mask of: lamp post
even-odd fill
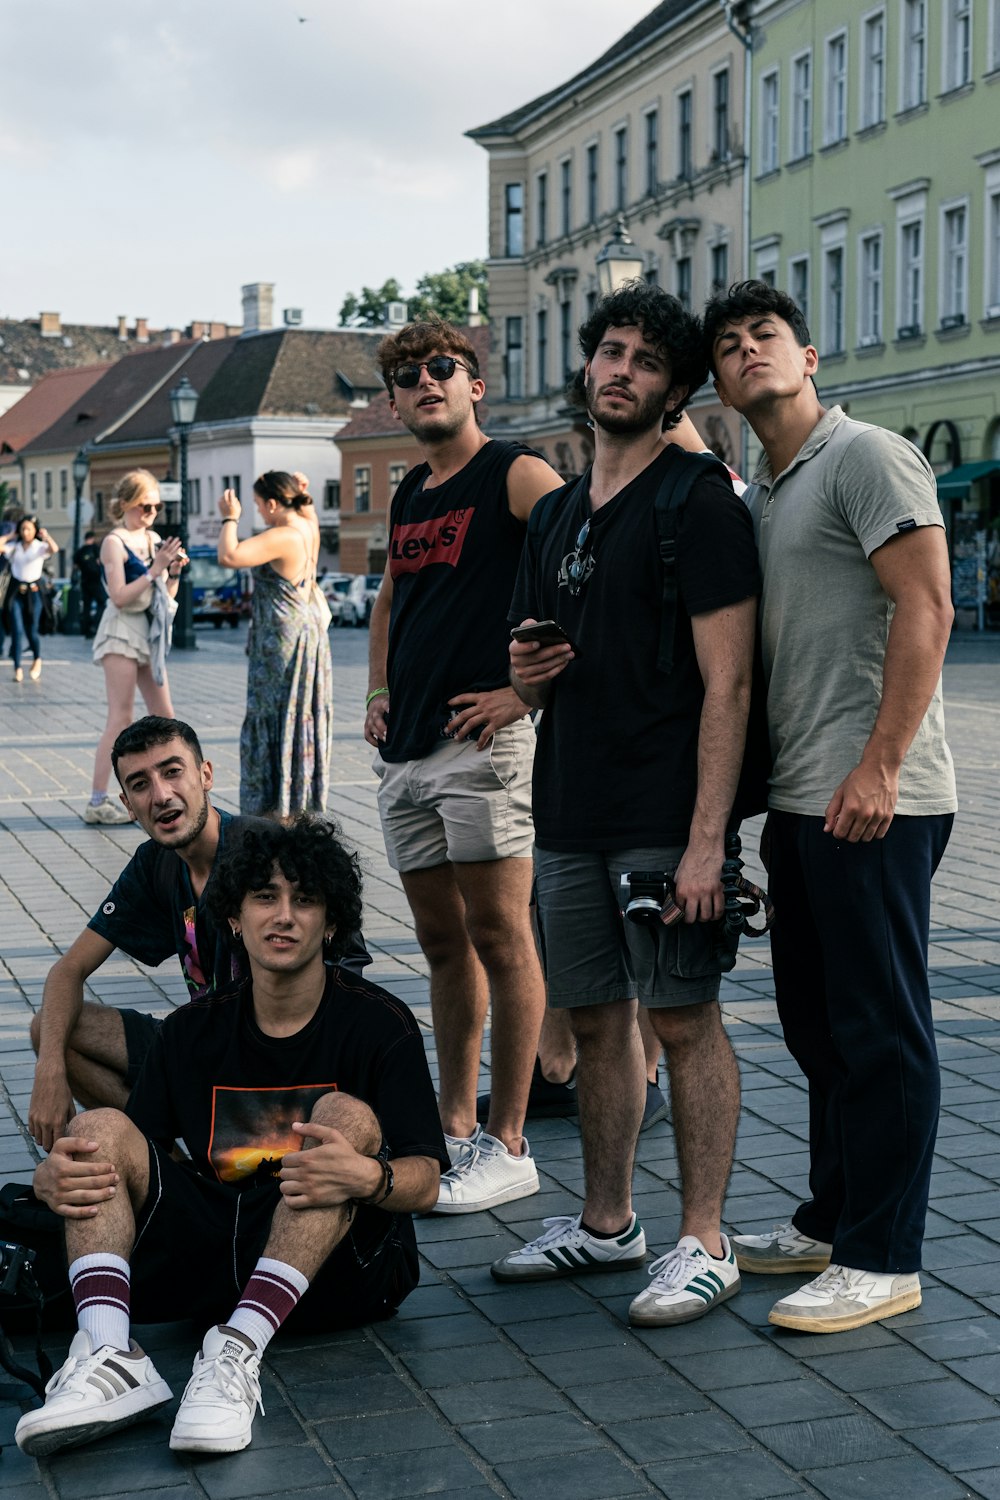
[[[596,256],[596,267],[599,291],[602,297],[610,296],[625,282],[641,278],[644,271],[644,259],[627,232],[624,215],[618,214],[613,237]]]
[[[82,493],[88,476],[90,464],[88,451],[85,445],[78,452],[71,463],[75,490],[75,499],[70,566],[72,579],[67,603],[67,610],[64,630],[66,634],[79,634],[81,627],[81,583],[79,571],[75,566],[75,558],[80,546],[80,532]]]
[[[199,396],[185,374],[179,384],[170,391],[169,396],[172,421],[178,432],[180,452],[180,471],[179,475],[181,491],[180,540],[186,553],[188,546],[188,498],[187,447],[189,430],[195,420]],[[173,638],[173,647],[186,650],[197,649],[193,625],[191,586],[186,568],[181,570],[178,593],[178,607]]]

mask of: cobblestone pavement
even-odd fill
[[[86,1449],[36,1464],[11,1443],[18,1402],[0,1402],[0,1485],[7,1500],[123,1495],[237,1497],[299,1492],[373,1500],[429,1494],[583,1500],[660,1494],[676,1500],[756,1500],[806,1494],[834,1500],[1000,1496],[1000,951],[1000,640],[955,639],[946,668],[949,731],[959,768],[961,811],[935,890],[930,961],[944,1088],[921,1308],[882,1325],[828,1338],[779,1333],[766,1324],[768,1307],[794,1280],[745,1277],[742,1294],[701,1321],[671,1330],[628,1331],[625,1310],[643,1278],[620,1273],[541,1287],[499,1287],[488,1274],[490,1260],[535,1233],[541,1216],[578,1211],[582,1181],[578,1131],[565,1119],[535,1124],[530,1133],[542,1180],[542,1194],[488,1214],[419,1221],[423,1281],[393,1322],[344,1336],[275,1343],[265,1365],[264,1404],[250,1451],[231,1457],[186,1462],[167,1451],[168,1416]],[[0,674],[0,1168],[5,1178],[25,1179],[36,1157],[25,1127],[32,1068],[26,1028],[50,964],[83,926],[139,839],[133,830],[88,828],[79,819],[102,715],[102,683],[82,641],[49,640],[42,681],[15,686],[6,662]],[[764,1229],[789,1214],[805,1184],[806,1094],[776,1025],[766,944],[748,943],[724,988],[725,1018],[743,1070],[744,1110],[725,1219],[733,1229]],[[424,1027],[432,1061],[425,969],[401,891],[383,858],[366,747],[359,738],[366,634],[332,634],[338,707],[335,811],[367,869],[366,934],[375,956],[373,977],[410,1002]],[[175,655],[171,668],[177,712],[197,725],[217,770],[217,802],[235,808],[245,676],[242,635],[199,632],[197,655]],[[672,1245],[678,1229],[678,1177],[671,1129],[663,1122],[641,1138],[635,1184],[638,1209],[655,1254]],[[184,998],[176,965],[150,971],[119,955],[96,976],[93,998],[165,1012]],[[138,1331],[165,1377],[180,1391],[201,1329],[168,1325]]]

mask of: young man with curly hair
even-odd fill
[[[79,1326],[66,1361],[48,1388],[44,1406],[21,1417],[15,1435],[22,1450],[40,1456],[93,1439],[147,1416],[172,1398],[169,1388],[130,1337],[130,1323],[195,1317],[210,1323],[170,1433],[170,1448],[190,1452],[234,1452],[247,1446],[260,1396],[259,1363],[269,1340],[283,1324],[320,1332],[390,1317],[419,1279],[411,1214],[432,1208],[446,1154],[420,1031],[405,1005],[368,982],[325,962],[361,920],[359,869],[328,823],[304,816],[294,825],[262,824],[245,828],[218,860],[209,895],[215,919],[246,956],[250,976],[236,991],[175,1010],[158,1032],[125,1112],[103,1108],[79,1115],[35,1173],[35,1193],[64,1218],[69,1272]],[[182,1141],[190,1160],[173,1159],[174,1140]]]
[[[698,1317],[739,1289],[738,1271],[720,1222],[739,1109],[739,1073],[718,1006],[722,963],[716,951],[724,845],[740,771],[749,699],[758,574],[751,522],[723,465],[661,441],[705,376],[698,322],[672,296],[636,281],[601,302],[581,329],[587,405],[596,434],[594,467],[531,523],[510,617],[517,624],[550,618],[562,626],[573,644],[511,643],[512,681],[526,704],[543,709],[534,776],[536,896],[549,1006],[568,1008],[577,1047],[577,1084],[585,1173],[583,1213],[547,1222],[545,1234],[494,1263],[493,1276],[505,1282],[642,1267],[647,1244],[631,1202],[632,1167],[645,1094],[643,1055],[635,1020],[638,997],[666,1052],[682,1191],[680,1242],[652,1265],[653,1281],[630,1305],[633,1324],[668,1325]],[[677,604],[672,670],[659,663],[664,578],[654,501],[662,481],[693,466],[698,469],[675,531]],[[618,905],[620,877],[634,871],[657,872],[671,883],[681,920],[645,928],[623,919]]]
[[[370,622],[370,670],[365,737],[377,752],[378,802],[389,863],[399,872],[430,972],[431,1001],[440,1077],[439,1107],[454,1167],[442,1178],[438,1212],[466,1214],[538,1192],[538,1171],[522,1132],[545,998],[529,915],[532,835],[530,785],[535,736],[525,707],[507,681],[507,615],[529,516],[539,497],[559,487],[560,476],[522,444],[489,440],[478,425],[477,409],[485,393],[475,350],[462,331],[438,319],[410,325],[380,343],[378,357],[396,418],[415,435],[425,460],[406,475],[390,504],[388,562]],[[490,1108],[485,1130],[477,1122],[477,1082],[487,1004],[492,1005]]]
[[[810,1197],[769,1234],[733,1237],[744,1271],[820,1274],[774,1304],[771,1323],[817,1334],[847,1330],[919,1306],[921,1255],[941,1087],[927,974],[931,879],[947,844],[957,803],[953,765],[945,738],[940,676],[953,616],[947,544],[932,471],[919,450],[898,434],[848,418],[839,406],[823,407],[814,381],[819,359],[801,311],[787,293],[754,281],[738,284],[706,309],[705,347],[720,398],[748,420],[765,450],[748,495],[759,541],[763,580],[761,619],[769,730],[775,757],[769,795],[770,890],[780,916],[771,935],[776,999],[787,1046],[809,1081]]]

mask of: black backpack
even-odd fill
[[[29,1185],[9,1183],[0,1188],[0,1364],[16,1381],[26,1384],[42,1398],[45,1384],[52,1374],[52,1365],[41,1346],[41,1330],[74,1326],[74,1310],[67,1272],[62,1218],[36,1199]],[[17,1361],[10,1340],[11,1334],[34,1333],[37,1374]]]
[[[678,595],[676,576],[676,538],[678,518],[694,484],[715,473],[731,486],[733,479],[726,465],[712,455],[691,453],[674,444],[666,449],[667,463],[654,500],[657,535],[662,568],[662,598],[657,670],[667,676],[673,671]],[[732,826],[767,809],[768,782],[772,766],[766,714],[766,692],[758,631],[755,642],[751,698],[743,763],[731,817]],[[553,521],[558,500],[567,498],[562,489],[541,500],[532,515],[532,526],[543,533]],[[573,503],[584,497],[589,481],[589,471],[579,479],[570,493]]]

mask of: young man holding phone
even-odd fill
[[[654,1326],[689,1321],[739,1290],[739,1273],[720,1223],[739,1110],[739,1074],[718,1007],[721,967],[712,924],[722,915],[724,842],[740,771],[749,699],[758,574],[751,522],[723,465],[663,445],[660,425],[671,426],[706,375],[698,322],[667,294],[637,281],[602,301],[580,331],[589,411],[595,431],[595,463],[582,482],[569,485],[530,525],[510,618],[515,627],[555,619],[574,643],[511,642],[512,682],[527,705],[544,708],[534,774],[538,922],[550,1006],[568,1009],[577,1048],[577,1087],[585,1169],[585,1200],[581,1215],[549,1221],[543,1235],[493,1264],[498,1281],[544,1280],[585,1271],[638,1269],[645,1260],[645,1237],[630,1202],[632,1169],[644,1098],[643,1053],[635,1020],[638,996],[666,1051],[683,1198],[680,1242],[651,1267],[655,1279],[631,1304],[631,1321]],[[676,537],[677,606],[671,671],[659,665],[664,584],[654,500],[670,468],[703,465],[677,518]],[[619,915],[619,881],[635,871],[656,872],[671,885],[684,920],[643,929]]]
[[[535,736],[524,705],[508,684],[508,608],[522,551],[527,519],[539,497],[560,487],[559,475],[521,444],[490,441],[478,426],[477,408],[485,393],[474,347],[460,330],[439,320],[410,325],[381,342],[378,358],[396,417],[414,434],[426,460],[405,476],[389,506],[389,560],[370,622],[370,672],[365,737],[378,753],[379,809],[390,865],[398,870],[430,968],[432,1011],[440,1072],[439,1106],[453,1167],[442,1179],[437,1210],[446,1213],[470,1213],[538,1192],[537,1170],[522,1132],[544,1003],[544,990],[530,919],[532,826],[529,793]],[[492,1003],[492,1095],[485,1131],[476,1122],[476,1089],[487,1002]]]

